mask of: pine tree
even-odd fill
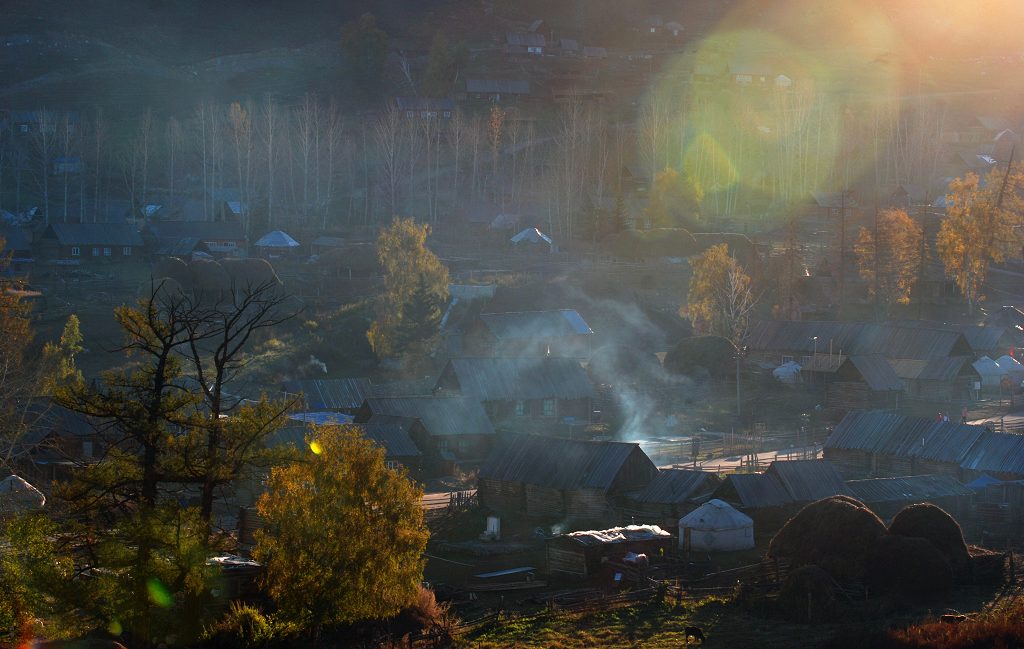
[[[398,330],[399,342],[403,351],[431,339],[438,333],[440,323],[442,302],[436,293],[431,287],[425,276],[421,274],[417,282],[415,290],[403,308]]]

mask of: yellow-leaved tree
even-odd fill
[[[422,575],[424,553],[429,535],[420,504],[422,492],[402,471],[386,468],[384,450],[365,439],[354,426],[326,426],[313,428],[307,440],[311,453],[301,461],[272,470],[267,490],[256,506],[266,526],[256,534],[255,557],[266,566],[265,587],[285,617],[309,626],[315,637],[324,626],[393,616],[416,598]]]
[[[978,176],[970,173],[951,182],[946,200],[946,214],[939,231],[936,243],[938,254],[944,265],[947,275],[953,278],[968,304],[969,312],[984,298],[982,291],[990,264],[1003,261],[1009,253],[1019,250],[1020,236],[1014,227],[1020,202],[1018,193],[1024,174],[1018,165],[1012,172],[993,170],[984,186]]]
[[[696,334],[714,334],[727,339],[739,348],[742,344],[756,300],[751,287],[751,280],[742,267],[729,253],[727,243],[709,247],[702,255],[690,260],[693,273],[689,283],[687,314],[691,320]]]
[[[921,259],[922,229],[903,209],[891,209],[882,212],[877,216],[874,229],[861,228],[854,250],[857,258],[859,273],[864,280],[868,282],[870,295],[875,298],[879,313],[883,317],[887,316],[894,304],[905,304],[909,302],[910,295],[920,275],[919,270]]]
[[[384,273],[384,292],[377,300],[377,317],[368,330],[367,337],[374,352],[380,357],[391,356],[402,351],[411,341],[399,332],[413,330],[416,323],[402,322],[407,315],[414,317],[421,309],[409,309],[410,304],[417,301],[417,292],[430,294],[440,304],[448,299],[448,269],[425,244],[431,228],[428,224],[418,224],[411,218],[400,219],[396,218],[388,228],[382,230],[377,240],[377,254]],[[429,332],[420,330],[424,338],[429,337]]]

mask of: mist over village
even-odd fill
[[[546,0],[5,0],[0,3],[0,649],[679,649],[976,649],[1024,647],[1024,41],[1024,5],[1016,0]]]

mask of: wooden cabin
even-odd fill
[[[671,549],[673,542],[671,534],[657,526],[647,525],[632,525],[597,531],[583,531],[560,535],[548,540],[545,545],[546,561],[548,574],[558,573],[584,578],[592,577],[600,573],[610,560],[620,564],[628,552],[656,557],[663,555]]]

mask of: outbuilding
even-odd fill
[[[679,547],[683,550],[714,552],[751,549],[755,545],[752,519],[721,500],[712,499],[679,520]]]

